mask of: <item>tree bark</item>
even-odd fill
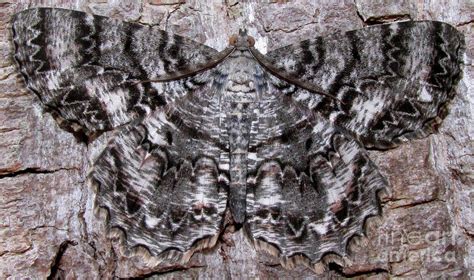
[[[372,279],[387,279],[394,277],[410,279],[431,277],[472,279],[474,268],[474,199],[473,150],[474,54],[474,4],[469,0],[344,1],[239,1],[235,0],[215,1],[143,0],[139,1],[87,0],[27,1],[0,0],[0,264],[2,278],[98,279],[140,277],[180,279],[185,278],[219,279],[292,278],[331,279],[345,277]],[[350,251],[344,263],[327,261],[326,269],[318,274],[302,265],[288,270],[281,266],[278,259],[255,250],[240,232],[224,234],[214,248],[195,254],[187,265],[173,264],[150,266],[140,258],[124,256],[116,239],[107,237],[103,220],[93,214],[93,193],[85,181],[89,165],[111,135],[105,134],[92,144],[79,143],[72,135],[60,129],[51,116],[43,111],[36,97],[27,90],[14,65],[9,20],[14,13],[36,5],[74,9],[126,20],[158,25],[166,30],[189,37],[220,50],[227,46],[228,37],[244,26],[256,40],[256,47],[263,52],[314,36],[361,28],[369,24],[410,19],[417,20],[428,19],[448,22],[465,34],[466,46],[464,73],[448,115],[438,133],[427,138],[411,142],[389,151],[371,151],[371,156],[392,184],[391,190],[382,197],[382,216],[368,219],[365,237],[355,238],[350,244]]]

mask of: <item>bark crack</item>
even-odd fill
[[[15,177],[27,174],[50,174],[62,171],[65,171],[78,170],[78,168],[67,168],[47,169],[43,169],[35,167],[30,167],[23,169],[9,172],[8,170],[0,170],[0,179]]]
[[[363,24],[366,24],[364,17],[362,15],[359,10],[357,5],[357,1],[355,0],[354,0],[354,4],[357,16],[359,17]]]
[[[9,127],[7,128],[0,128],[0,133],[5,133],[9,132],[16,131],[20,130],[20,128],[14,127]]]
[[[297,27],[288,29],[282,28],[277,28],[271,29],[273,28],[268,28],[265,26],[263,26],[263,28],[266,33],[275,32],[292,33],[297,31],[307,26],[316,24],[316,22],[312,21],[305,23]]]
[[[197,268],[204,268],[208,266],[204,265],[192,265],[186,266],[176,265],[174,266],[166,267],[165,269],[158,271],[153,272],[139,276],[140,277],[128,278],[131,279],[139,279],[148,278],[154,276],[161,276],[177,272],[186,271]]]
[[[474,19],[472,20],[470,20],[465,22],[461,22],[457,24],[456,23],[456,27],[461,27],[474,23]]]
[[[337,274],[343,277],[348,278],[352,278],[356,277],[373,275],[382,274],[388,274],[390,270],[380,267],[374,266],[366,267],[360,270],[357,270],[349,268],[344,268],[341,266],[335,263],[329,263],[328,268],[329,266],[329,270],[333,271]]]
[[[445,203],[447,202],[438,198],[433,198],[433,199],[418,201],[409,202],[405,204],[392,206],[391,207],[390,203],[386,203],[389,205],[390,209],[405,208],[409,208],[421,205],[437,202],[441,202]],[[388,202],[402,201],[405,199],[398,199],[396,200],[391,200]]]
[[[365,25],[372,25],[384,23],[389,22],[404,20],[413,20],[410,14],[406,13],[392,14],[377,16],[370,16],[366,18],[363,16],[359,9],[357,5],[357,1],[355,0],[354,1],[354,3],[357,15]]]
[[[472,238],[474,238],[474,233],[469,231],[466,227],[462,226],[461,227],[461,228],[464,234],[469,237]]]
[[[58,231],[67,231],[67,229],[59,228],[55,226],[49,225],[41,225],[37,226],[28,230],[33,231],[40,229],[47,228],[52,228],[57,230]]]
[[[173,13],[174,13],[179,10],[184,3],[185,2],[181,2],[174,4],[176,5],[167,15],[165,21],[164,30],[167,31],[168,31],[168,27],[169,21]]]
[[[64,240],[60,245],[57,252],[55,257],[51,265],[49,277],[48,275],[47,279],[49,280],[53,279],[57,279],[57,275],[60,270],[61,272],[60,266],[60,262],[62,257],[69,246],[76,246],[78,242],[71,240]]]

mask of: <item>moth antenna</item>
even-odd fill
[[[198,65],[192,68],[186,70],[182,72],[178,72],[168,75],[163,75],[162,77],[155,79],[136,81],[132,82],[132,86],[141,83],[162,82],[166,82],[170,81],[177,80],[189,77],[205,71],[214,67],[220,63],[228,57],[235,49],[233,46],[231,46],[220,52],[213,59],[206,63]]]
[[[341,103],[345,105],[347,104],[337,97],[326,92],[321,89],[316,88],[315,84],[312,84],[299,80],[294,79],[283,73],[278,69],[272,65],[272,63],[268,61],[263,54],[260,53],[257,49],[253,47],[248,47],[253,56],[258,62],[258,63],[272,74],[277,77],[287,82],[295,85],[302,88],[314,93],[328,97]]]

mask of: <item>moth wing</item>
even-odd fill
[[[275,71],[282,73],[290,84],[281,83],[277,85],[298,101],[329,119],[334,124],[346,129],[368,148],[386,149],[397,145],[405,140],[424,137],[435,130],[447,113],[447,105],[454,97],[453,87],[460,77],[464,42],[463,35],[453,27],[445,23],[429,21],[414,22],[410,21],[368,27],[358,30],[310,39],[269,52],[262,60]],[[293,84],[304,85],[313,92],[290,85]],[[335,97],[334,99],[314,92],[324,93]]]
[[[122,127],[94,163],[89,177],[91,182],[96,188],[95,206],[99,209],[105,209],[108,217],[108,227],[123,234],[123,242],[126,249],[141,248],[160,260],[170,260],[187,261],[195,251],[213,246],[222,230],[227,201],[226,175],[219,170],[217,160],[225,148],[217,140],[209,136],[208,132],[215,127],[218,112],[211,112],[207,109],[210,105],[205,95],[212,92],[207,84],[197,87],[167,110],[157,110],[139,122]]]
[[[164,83],[144,82],[150,80],[176,77],[203,67],[219,53],[211,48],[177,35],[172,35],[155,27],[134,23],[129,23],[105,17],[92,15],[77,11],[47,8],[36,8],[24,11],[15,15],[12,21],[13,39],[15,46],[15,58],[28,88],[38,96],[45,108],[53,112],[65,129],[90,136],[130,122],[145,115],[155,108],[162,106],[177,96],[187,93],[185,86],[179,81]]]
[[[251,147],[255,161],[250,161],[248,183],[246,232],[257,248],[262,248],[278,256],[289,266],[294,262],[302,261],[307,264],[316,264],[325,254],[332,253],[345,255],[347,242],[355,235],[362,234],[365,220],[369,217],[379,213],[378,192],[388,186],[386,181],[369,158],[363,146],[347,132],[331,124],[325,117],[315,113],[283,94],[279,93],[278,101],[266,103],[262,110],[264,126],[259,127],[264,131],[267,138]],[[270,87],[271,93],[275,90]]]
[[[202,97],[210,91],[210,73],[196,73],[215,62],[217,51],[188,39],[162,31],[154,27],[125,22],[75,11],[59,9],[40,8],[23,11],[13,18],[13,38],[15,45],[15,57],[28,88],[36,93],[45,107],[53,112],[66,129],[92,136],[100,132],[115,129],[115,134],[94,163],[89,178],[96,190],[95,205],[107,213],[108,227],[122,233],[127,250],[140,248],[161,259],[176,257],[182,260],[189,259],[196,250],[214,245],[221,230],[227,195],[223,187],[215,161],[221,149],[196,128],[195,121],[204,126],[202,118],[205,113],[189,114],[190,110],[202,108]],[[149,80],[162,80],[157,83]]]

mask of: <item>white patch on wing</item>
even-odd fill
[[[367,100],[360,100],[359,103],[353,106],[354,110],[358,112],[357,117],[355,121],[356,124],[363,124],[364,127],[367,127],[370,121],[378,114],[383,110],[385,102],[383,96],[378,96],[374,95],[371,99]]]
[[[257,203],[261,205],[272,206],[277,205],[277,204],[282,202],[282,197],[279,193],[269,196],[264,196],[260,197],[257,201]]]
[[[432,96],[428,91],[424,85],[421,90],[421,92],[419,96],[419,100],[423,102],[431,102],[433,100]]]
[[[318,233],[319,235],[323,235],[327,233],[328,229],[328,228],[326,224],[318,223],[310,223],[308,226],[309,229],[314,232]]]
[[[279,185],[277,181],[276,183],[276,178],[272,177],[265,177],[262,181],[260,186],[259,186],[263,191],[263,193],[262,193],[257,201],[258,204],[270,206],[275,205],[282,202],[282,197],[279,191]]]
[[[207,202],[206,195],[205,197],[204,193],[200,192],[198,193],[196,193],[193,198],[194,201],[205,202]]]
[[[343,151],[345,152],[341,153],[340,153],[342,160],[346,163],[350,163],[358,153],[359,151],[355,142],[348,142],[350,143],[344,143],[340,148],[340,149],[344,149]]]
[[[319,132],[324,131],[325,127],[325,123],[323,122],[319,122],[315,124],[313,128],[313,133],[316,134],[321,133]]]
[[[60,88],[59,85],[58,76],[61,74],[58,72],[49,71],[46,75],[45,80],[47,84],[47,88],[52,91],[56,90]]]
[[[123,107],[125,104],[124,96],[122,91],[118,91],[117,94],[110,94],[108,95],[106,100],[105,100],[107,105],[110,105],[110,111],[113,112],[118,109],[123,108]]]
[[[343,193],[345,189],[344,183],[348,181],[349,177],[349,181],[352,176],[352,172],[347,172],[337,179],[334,183],[327,191],[327,203],[328,205],[332,205],[337,202],[341,200]]]
[[[254,153],[248,153],[248,159],[256,161],[257,159],[257,153],[253,152]]]
[[[229,170],[229,163],[221,163],[223,164],[219,164],[219,169],[224,170]]]
[[[161,220],[153,217],[147,216],[146,217],[145,222],[146,224],[149,228],[153,228],[157,226],[160,221]]]

